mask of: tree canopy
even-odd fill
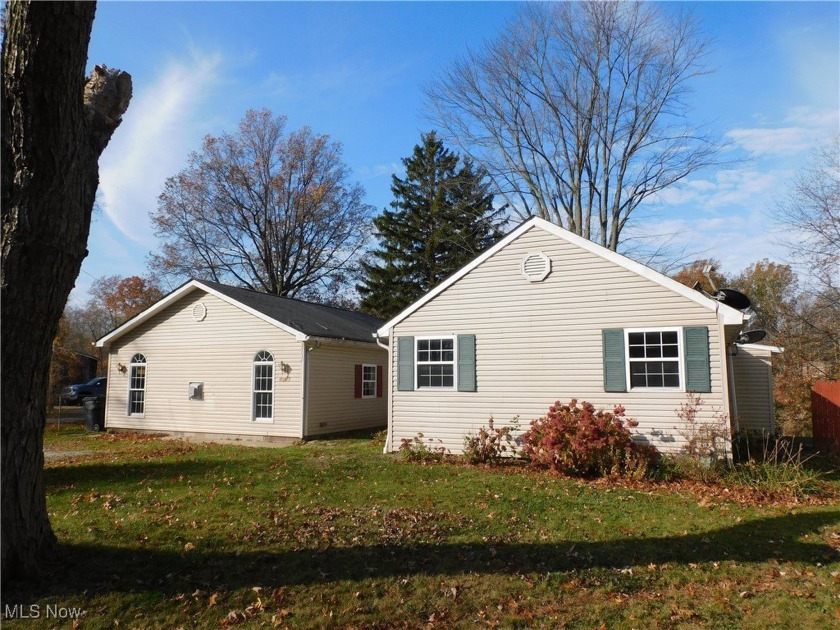
[[[372,207],[364,202],[364,189],[351,180],[350,170],[342,159],[342,145],[306,127],[286,133],[286,118],[264,110],[246,112],[236,132],[206,137],[201,150],[190,155],[186,169],[168,180],[152,219],[163,246],[150,260],[153,271],[167,276],[204,278],[289,297],[302,296],[329,299],[347,282],[355,267],[357,254],[366,240]]]
[[[460,268],[497,240],[501,234],[503,208],[496,208],[483,170],[448,150],[435,132],[422,135],[411,156],[402,160],[406,173],[405,179],[392,175],[393,210],[385,210],[374,222],[379,240],[378,246],[362,264],[364,282],[357,287],[362,299],[363,310],[384,318],[393,316]]]

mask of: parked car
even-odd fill
[[[69,385],[62,390],[61,397],[62,403],[81,404],[84,398],[91,396],[105,396],[106,392],[107,377],[98,377],[86,383]]]

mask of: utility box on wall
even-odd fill
[[[188,389],[188,395],[190,400],[203,400],[203,382],[190,382]]]

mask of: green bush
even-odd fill
[[[531,427],[522,437],[524,445],[523,453],[534,466],[547,467],[558,472],[572,476],[593,477],[612,475],[623,475],[639,477],[649,474],[661,456],[654,446],[635,444],[627,426],[637,426],[634,420],[624,420],[624,408],[618,405],[612,413],[602,410],[596,411],[593,405],[587,402],[578,403],[574,398],[568,405],[562,405],[558,402],[551,406],[545,417],[532,421]]]

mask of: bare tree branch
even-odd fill
[[[150,266],[163,275],[203,277],[218,281],[228,281],[257,290],[288,296],[305,294],[311,298],[328,287],[331,292],[353,272],[357,255],[366,240],[371,207],[363,202],[364,192],[359,184],[351,182],[349,168],[342,162],[340,145],[306,127],[285,135],[285,117],[273,118],[271,111],[247,111],[236,133],[206,138],[202,150],[190,156],[188,168],[168,180],[152,218],[164,243],[160,251],[151,257]]]
[[[645,199],[699,169],[714,164],[721,143],[701,129],[685,122],[690,80],[705,73],[704,58],[708,44],[691,15],[667,13],[661,7],[639,2],[565,2],[526,5],[498,38],[479,51],[472,51],[426,88],[431,118],[462,150],[486,169],[498,192],[522,218],[536,214],[616,251],[630,216]]]

